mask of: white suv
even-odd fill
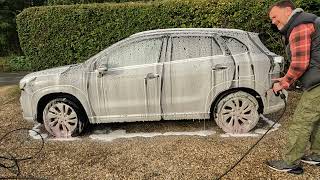
[[[194,119],[214,119],[219,127],[227,132],[236,133],[245,133],[255,127],[258,122],[260,113],[266,114],[277,111],[284,106],[284,102],[272,93],[265,93],[272,85],[271,79],[279,77],[282,68],[283,58],[269,51],[259,40],[258,34],[234,29],[198,28],[183,28],[146,31],[135,34],[105,49],[82,64],[65,66],[32,73],[24,77],[20,82],[20,87],[22,91],[20,99],[25,119],[43,123],[48,132],[54,136],[63,137],[75,135],[81,132],[87,123],[100,123],[167,120]]]

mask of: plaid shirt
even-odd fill
[[[310,60],[311,48],[311,34],[316,31],[315,30],[313,23],[310,23],[306,24],[301,24],[295,27],[292,31],[289,37],[289,41],[291,54],[291,62],[288,70],[286,74],[282,79],[279,84],[285,89],[289,88],[290,85],[296,80],[302,76],[302,75],[307,69],[309,65]]]

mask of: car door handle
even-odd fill
[[[217,65],[213,67],[212,70],[223,70],[229,68],[227,66],[223,65]]]
[[[100,79],[108,70],[107,66],[106,65],[102,65],[95,70],[97,74],[97,75]]]
[[[149,73],[148,73],[144,79],[147,80],[148,79],[152,79],[160,77],[160,75],[159,74]]]

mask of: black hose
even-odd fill
[[[267,134],[280,120],[283,116],[286,110],[287,104],[286,100],[286,96],[280,91],[280,93],[278,94],[276,94],[276,96],[280,96],[280,98],[284,101],[285,105],[285,106],[280,116],[279,117],[273,124],[260,138],[254,145],[250,147],[250,148],[236,163],[232,166],[223,174],[217,178],[215,179],[218,180],[219,180],[230,172],[245,158],[256,146]]]
[[[32,129],[24,128],[20,128],[11,131],[7,133],[2,137],[0,138],[0,143],[4,143],[2,141],[8,136],[12,133],[15,133],[19,131],[34,131],[37,135],[41,137],[41,143],[40,147],[36,148],[37,150],[35,153],[29,156],[21,158],[17,157],[16,157],[11,153],[6,150],[5,151],[8,156],[4,156],[0,155],[0,168],[3,168],[8,170],[12,173],[16,175],[17,176],[11,177],[1,177],[0,175],[0,179],[39,179],[41,178],[29,177],[24,177],[20,176],[21,172],[21,170],[19,166],[19,162],[29,160],[33,158],[39,154],[42,150],[44,146],[44,140],[40,133]],[[1,161],[4,161],[11,162],[9,165],[4,163],[1,163]]]

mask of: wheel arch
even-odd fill
[[[218,94],[214,99],[211,104],[210,111],[210,117],[211,119],[215,118],[213,117],[215,109],[219,101],[224,97],[230,94],[235,92],[242,91],[247,93],[253,96],[257,101],[259,105],[258,110],[258,111],[260,114],[263,113],[264,106],[263,103],[261,96],[260,97],[259,93],[252,89],[244,87],[237,87],[239,88],[235,88],[229,89]]]
[[[87,112],[84,107],[80,100],[78,98],[71,94],[63,92],[55,92],[57,93],[53,93],[47,94],[45,95],[40,98],[37,104],[36,111],[36,121],[40,123],[44,122],[43,121],[43,115],[42,113],[45,107],[50,101],[55,99],[58,98],[64,97],[70,100],[78,105],[80,109],[85,115],[84,119],[88,122],[88,116]]]

